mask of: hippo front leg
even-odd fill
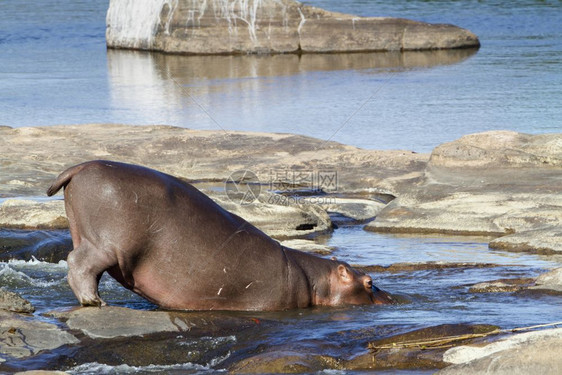
[[[69,269],[68,274],[68,281],[70,286],[82,306],[105,306],[106,304],[100,297],[98,291],[99,281],[104,271],[117,264],[117,259],[107,251],[100,250],[94,247],[86,241],[81,241],[80,245],[69,253],[67,260]]]

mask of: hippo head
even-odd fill
[[[325,304],[332,306],[345,305],[382,304],[390,304],[394,302],[390,296],[385,292],[373,285],[372,277],[354,269],[344,262],[336,262],[337,266],[332,271],[330,278],[330,289],[329,296]]]

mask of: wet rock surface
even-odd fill
[[[313,354],[287,350],[280,350],[278,351],[268,352],[249,357],[237,363],[229,368],[229,372],[237,374],[279,373],[308,373],[321,371],[326,369],[339,368],[338,361],[332,357],[318,354]]]
[[[431,341],[442,339],[453,336],[478,334],[494,331],[497,327],[489,325],[446,324],[437,326],[424,328],[378,340],[369,343],[370,352],[358,356],[346,362],[344,368],[357,370],[392,369],[431,369],[442,368],[447,365],[442,358],[446,348],[439,344],[434,346],[430,345]],[[416,342],[420,344],[405,345],[403,344]],[[467,341],[472,340],[468,336]]]
[[[0,362],[15,358],[22,358],[31,356],[36,354],[43,350],[51,350],[66,345],[75,344],[79,342],[77,338],[53,324],[32,319],[28,317],[0,310]]]
[[[235,327],[237,328],[250,327],[257,324],[250,319],[245,317],[237,318],[231,315],[214,314],[210,312],[196,313],[187,313],[175,311],[152,311],[138,310],[114,306],[107,306],[103,307],[87,307],[79,308],[69,311],[53,311],[45,315],[61,320],[72,330],[78,330],[91,338],[98,338],[105,339],[121,337],[140,336],[150,334],[168,332],[183,332],[187,331],[192,333],[204,331],[208,333],[226,331]]]
[[[562,358],[559,354],[559,349],[562,342],[562,327],[534,332],[523,333],[507,337],[486,345],[477,347],[471,346],[462,346],[449,349],[444,355],[444,361],[456,364],[439,372],[439,374],[493,373],[498,374],[528,374],[532,373],[551,374],[558,374],[562,369]]]
[[[195,54],[285,53],[383,51],[422,50],[479,47],[478,38],[467,30],[451,25],[425,23],[396,18],[374,17],[368,18],[326,11],[291,0],[257,0],[246,2],[227,1],[223,2],[192,1],[182,0],[171,6],[166,2],[155,2],[152,7],[141,9],[137,2],[122,0],[112,0],[108,11],[106,38],[108,47],[152,50],[176,53]],[[136,33],[130,32],[137,29],[140,22],[146,23],[146,30]]]

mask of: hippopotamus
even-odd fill
[[[64,200],[73,246],[67,258],[69,284],[81,305],[105,306],[98,293],[99,279],[105,271],[125,287],[165,309],[197,310],[283,310],[316,306],[332,306],[388,303],[392,301],[388,294],[373,286],[371,277],[336,259],[326,259],[285,247],[242,218],[224,209],[192,185],[173,176],[145,167],[117,162],[97,160],[76,165],[62,172],[48,189],[47,194],[51,196],[64,187]]]

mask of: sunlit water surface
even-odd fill
[[[407,56],[393,54],[290,56],[186,57],[122,51],[106,52],[104,37],[107,1],[77,1],[35,0],[23,2],[0,1],[0,125],[19,126],[88,123],[166,124],[199,129],[244,130],[297,133],[373,149],[409,149],[425,153],[437,145],[469,133],[497,129],[508,129],[530,133],[559,132],[562,128],[562,27],[560,20],[562,3],[558,1],[404,1],[314,0],[307,3],[333,10],[367,16],[393,16],[440,23],[452,23],[469,29],[479,36],[482,46],[479,51],[452,53],[419,53]]]

